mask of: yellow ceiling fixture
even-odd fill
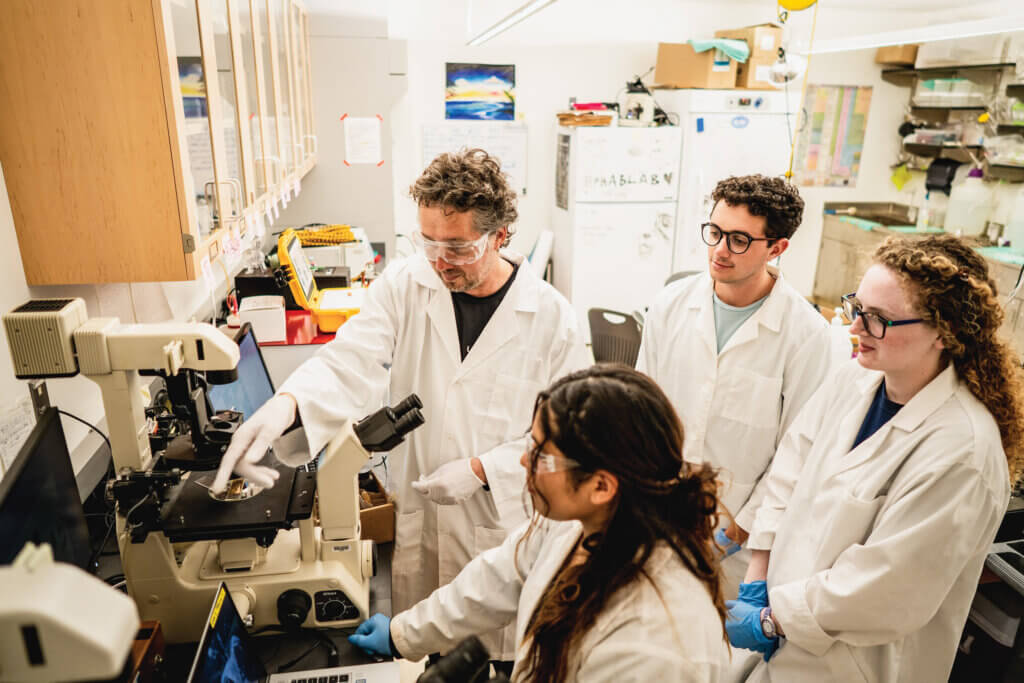
[[[778,5],[786,10],[793,11],[800,11],[806,9],[815,4],[818,0],[778,0]]]

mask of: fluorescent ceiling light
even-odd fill
[[[935,25],[822,41],[808,50],[796,51],[800,54],[821,54],[934,41],[965,38],[1010,32],[1024,29],[1024,15],[1016,15]]]
[[[466,45],[473,46],[477,46],[486,42],[556,1],[557,0],[531,0],[470,40]]]

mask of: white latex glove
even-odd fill
[[[453,505],[467,499],[484,486],[484,482],[473,472],[471,465],[471,458],[463,458],[443,465],[428,476],[421,476],[411,484],[414,490],[434,502],[441,505]]]
[[[269,400],[241,425],[234,435],[222,459],[211,488],[216,493],[222,492],[226,487],[234,472],[255,484],[264,488],[271,488],[279,477],[279,471],[268,467],[257,465],[265,456],[273,441],[282,435],[287,428],[294,422],[297,408],[295,399],[285,393],[273,397]]]

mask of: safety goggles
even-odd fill
[[[413,231],[410,236],[412,241],[425,255],[428,260],[433,262],[440,259],[451,265],[467,265],[477,262],[485,254],[490,233],[482,235],[476,240],[464,241],[435,241],[426,237],[419,231]]]
[[[531,467],[531,471],[535,474],[552,473],[577,468],[581,466],[578,462],[565,456],[545,453],[540,450],[540,446],[535,440],[531,434],[527,434],[527,451],[529,455]]]
[[[899,320],[890,320],[878,314],[864,311],[862,305],[856,298],[856,292],[841,296],[843,313],[852,323],[858,318],[862,318],[862,324],[868,336],[878,339],[883,339],[888,328],[898,326],[924,322],[922,318]]]

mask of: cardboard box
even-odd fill
[[[778,89],[770,82],[769,70],[776,61],[777,57],[750,59],[745,63],[738,64],[737,71],[736,87],[739,89],[770,90]]]
[[[726,38],[746,41],[750,49],[750,60],[766,59],[770,57],[774,60],[778,58],[778,49],[782,43],[783,32],[781,27],[771,24],[760,24],[741,28],[716,31],[714,35],[718,38]]]
[[[916,60],[918,49],[918,44],[909,44],[911,45],[888,46],[877,48],[875,56],[874,63],[896,66],[908,66],[913,67]]]
[[[360,508],[361,539],[372,540],[376,543],[386,543],[394,541],[395,533],[395,505],[389,494],[372,471],[359,473],[359,483],[360,495],[364,501],[369,499],[370,507]]]
[[[709,50],[698,54],[690,44],[659,43],[654,79],[657,88],[690,88],[731,89],[735,87],[737,68],[737,63],[718,50]]]

